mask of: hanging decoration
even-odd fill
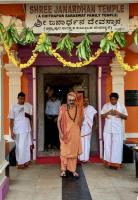
[[[88,60],[91,56],[91,48],[92,42],[88,34],[86,34],[85,33],[84,38],[82,41],[77,47],[76,55],[78,56],[80,60]]]
[[[138,64],[134,66],[130,66],[126,63],[124,63],[124,60],[119,50],[116,49],[114,52],[117,59],[117,60],[121,66],[125,71],[133,71],[138,69]]]
[[[82,67],[87,65],[91,63],[97,59],[100,55],[102,53],[102,49],[98,49],[95,53],[95,54],[90,57],[89,60],[85,60],[81,62],[77,62],[75,63],[66,61],[60,54],[55,51],[57,50],[52,50],[51,48],[52,53],[55,58],[58,58],[56,59],[64,65],[62,66],[75,67]]]
[[[135,31],[134,40],[136,45],[138,45],[138,27]]]
[[[74,43],[71,38],[69,34],[67,34],[64,38],[59,40],[57,44],[56,50],[57,50],[68,52],[66,53],[70,56],[73,54],[71,53],[74,46]]]
[[[92,56],[92,47],[91,49],[92,42],[88,34],[84,34],[84,37],[82,41],[76,47],[76,56],[77,54],[78,58],[80,61],[75,63],[68,61],[60,55],[60,51],[68,52],[67,53],[68,56],[72,56],[72,51],[75,45],[71,38],[69,34],[68,34],[63,38],[59,40],[55,49],[52,48],[52,45],[50,40],[47,34],[45,33],[41,33],[37,40],[33,32],[30,28],[25,27],[20,35],[18,33],[16,28],[14,24],[11,24],[9,27],[5,28],[1,22],[0,25],[0,41],[2,41],[2,43],[7,53],[10,60],[12,61],[15,66],[22,68],[26,68],[31,66],[36,60],[39,53],[40,52],[42,52],[50,56],[54,56],[57,60],[63,64],[63,66],[72,67],[82,67],[87,65],[95,61],[101,54],[103,52],[109,53],[111,49],[111,51],[113,51],[118,61],[125,71],[132,71],[138,69],[138,64],[134,66],[130,66],[126,63],[124,63],[124,60],[120,52],[120,47],[123,48],[127,45],[126,44],[125,34],[121,32],[112,32],[106,33],[100,43],[100,47]],[[21,63],[19,59],[16,59],[14,54],[12,51],[12,46],[15,45],[19,45],[35,45],[35,47],[33,51],[32,50],[32,55],[26,63]],[[138,45],[138,27],[135,31],[134,40],[135,44]]]

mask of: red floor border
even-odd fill
[[[42,157],[37,157],[36,162],[36,164],[59,164],[60,162],[60,157],[58,156],[40,156]],[[89,163],[102,163],[102,160],[98,157],[100,156],[91,156],[89,160]]]

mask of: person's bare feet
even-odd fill
[[[72,173],[73,175],[73,177],[78,178],[79,178],[79,175],[76,171]]]
[[[23,165],[16,165],[16,168],[19,169],[24,169],[26,167]]]
[[[30,161],[29,161],[25,163],[24,166],[24,167],[28,167],[30,163]]]
[[[66,177],[66,172],[64,171],[62,171],[60,175],[60,177]]]

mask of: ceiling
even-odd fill
[[[74,86],[76,84],[82,84],[82,83],[85,77],[86,80],[86,76],[88,79],[88,76],[87,75],[83,75],[67,74],[69,75],[61,74],[63,75],[59,74],[61,75],[46,75],[44,81],[45,82],[45,86],[48,85],[55,86],[55,82],[56,84],[56,86],[64,86],[62,85],[69,86]]]

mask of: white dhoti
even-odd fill
[[[26,103],[22,105],[18,104],[12,106],[9,113],[9,118],[11,121],[12,119],[14,124],[13,128],[13,132],[16,136],[15,142],[16,144],[16,160],[18,165],[22,165],[31,160],[30,149],[30,145],[32,145],[31,132],[31,127],[30,120],[27,116],[26,118],[26,114],[30,114],[28,115],[32,116],[32,106],[28,103]]]
[[[122,162],[123,144],[124,133],[122,121],[123,121],[122,119],[115,116],[108,115],[105,119],[105,123],[103,136],[104,138],[104,163],[108,165],[108,166],[112,166],[117,168],[121,167]],[[110,104],[112,103],[108,103],[104,105],[102,109],[101,114],[104,114],[113,109],[114,110],[116,110],[121,113],[127,116],[128,115],[126,110],[125,106],[118,103],[115,105]]]
[[[87,162],[89,160],[90,152],[90,146],[91,136],[91,132],[90,134],[82,136],[81,139],[83,153],[79,156],[79,160],[82,161]]]
[[[25,133],[16,134],[16,141],[15,139],[16,147],[16,160],[18,165],[20,165],[25,164],[25,163],[30,161],[31,159],[30,145],[32,145],[31,136],[30,132],[23,132]]]
[[[79,157],[79,160],[85,162],[89,161],[90,151],[91,138],[92,130],[94,116],[97,112],[93,106],[88,105],[88,106],[84,108],[84,119],[81,129],[81,135],[82,149],[82,153]]]
[[[108,133],[104,132],[104,160],[108,162],[109,163],[120,164],[122,163],[122,159],[123,145],[123,133],[119,132],[115,133]]]

